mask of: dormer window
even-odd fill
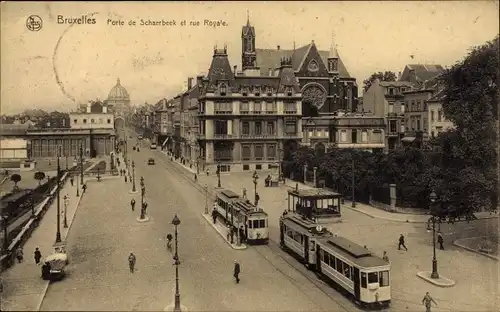
[[[260,90],[261,92],[260,87],[255,87],[254,90],[254,95],[256,96],[260,96]]]
[[[266,87],[266,92],[268,96],[271,96],[272,94],[272,87]]]
[[[223,82],[221,85],[220,83],[219,89],[220,95],[225,96],[227,92],[227,88],[225,84]]]
[[[248,94],[248,88],[244,87],[242,89],[242,94],[243,96],[247,96]]]
[[[292,96],[292,87],[289,86],[285,88],[285,92],[288,96]]]

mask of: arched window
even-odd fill
[[[362,144],[363,143],[367,143],[368,141],[368,131],[366,130],[362,130],[361,137]]]
[[[107,123],[110,124],[111,123],[111,119],[107,119]]]
[[[83,119],[83,123],[86,124],[87,123],[87,119]]]
[[[246,50],[249,51],[253,51],[252,42],[252,38],[247,38],[246,43]]]
[[[77,119],[75,119],[73,120],[74,124],[77,124]]]
[[[226,85],[223,82],[220,86],[219,90],[221,95],[226,95],[227,89]]]
[[[92,124],[96,122],[95,121],[92,117],[91,122]]]

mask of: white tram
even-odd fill
[[[390,264],[382,259],[374,255],[367,249],[345,238],[333,234],[314,223],[294,215],[287,215],[280,218],[280,239],[282,248],[292,252],[307,266],[324,279],[332,283],[350,296],[358,305],[372,307],[389,306],[391,300],[390,277]]]
[[[263,209],[258,208],[249,201],[238,196],[237,194],[230,190],[222,190],[217,192],[216,197],[216,204],[215,208],[220,216],[227,222],[237,229],[243,228],[245,235],[246,242],[250,244],[267,244],[269,239],[268,220],[268,215]]]

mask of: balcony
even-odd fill
[[[277,111],[273,110],[268,110],[264,112],[268,115],[276,115],[277,113]]]
[[[233,113],[233,111],[231,110],[215,110],[214,113],[216,115],[232,115]]]
[[[282,136],[285,139],[301,139],[302,137],[302,133],[283,133]]]
[[[296,110],[284,110],[284,114],[287,115],[295,115],[299,112]]]
[[[230,140],[234,138],[235,137],[231,134],[214,134],[213,137],[214,140]]]
[[[275,133],[271,134],[240,134],[240,138],[258,139],[273,139],[277,138],[277,134]]]

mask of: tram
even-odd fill
[[[367,249],[345,238],[333,234],[324,228],[300,216],[291,214],[280,217],[280,244],[284,250],[291,252],[310,269],[316,272],[320,277],[346,293],[357,304],[363,307],[373,308],[386,307],[390,305],[391,299],[390,276],[390,264],[384,260],[374,255]]]
[[[252,204],[249,200],[242,198],[232,191],[230,190],[221,190],[216,193],[216,203],[215,208],[219,216],[234,227],[238,229],[243,228],[245,235],[245,241],[250,244],[267,244],[269,239],[268,220],[268,214],[261,208],[259,208]]]

